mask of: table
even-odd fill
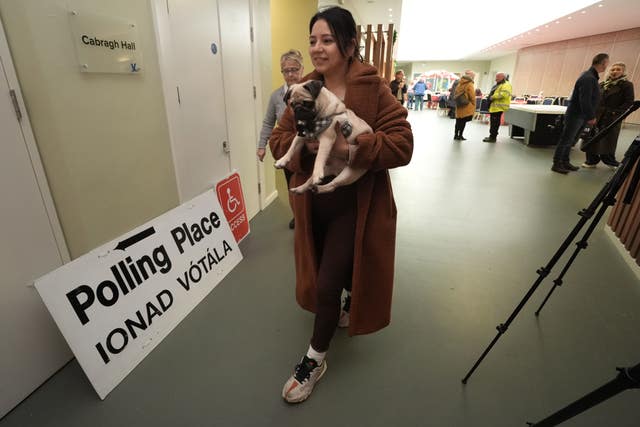
[[[562,129],[556,126],[556,120],[558,116],[564,115],[566,108],[565,106],[551,105],[541,105],[511,104],[510,109],[505,112],[504,116],[505,122],[509,123],[509,136],[512,138],[523,137],[526,145],[555,145],[559,139]]]

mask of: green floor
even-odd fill
[[[475,121],[468,124],[464,142],[452,141],[454,121],[430,111],[410,112],[416,147],[411,165],[391,172],[399,214],[393,318],[391,326],[374,335],[352,338],[338,330],[328,357],[328,371],[308,401],[295,407],[282,402],[281,387],[308,344],[313,316],[296,306],[293,292],[292,233],[287,227],[291,212],[278,200],[252,220],[250,236],[241,244],[244,260],[104,401],[100,401],[75,360],[71,362],[1,421],[0,426],[181,426],[475,426],[500,427],[525,426],[525,421],[538,421],[615,377],[615,366],[631,366],[640,362],[640,284],[603,229],[604,220],[595,232],[588,249],[579,256],[538,319],[533,314],[563,262],[541,286],[464,387],[460,381],[496,334],[496,325],[505,322],[537,277],[535,270],[546,264],[579,218],[576,213],[591,201],[613,172],[602,166],[564,176],[550,172],[552,149],[528,147],[509,139],[507,127],[502,127],[496,145],[480,142],[488,133],[488,125]],[[637,407],[640,395],[630,389],[563,424],[569,427],[640,426]],[[639,130],[629,128],[620,135],[619,158]],[[580,165],[585,156],[577,149],[571,153],[573,162]]]

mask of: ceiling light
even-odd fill
[[[599,4],[598,7],[603,7],[603,4]]]
[[[587,11],[586,10],[582,10],[581,12],[582,14],[586,14]]]
[[[559,24],[561,22],[559,21],[555,21],[556,24]]]
[[[389,8],[388,11],[391,12],[392,12],[392,8]]]
[[[545,28],[549,28],[549,25],[547,24],[546,23]]]
[[[570,16],[566,18],[569,20],[570,20],[573,18]]]

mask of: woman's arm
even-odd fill
[[[413,149],[413,136],[410,124],[406,119],[407,111],[393,96],[384,84],[380,84],[378,90],[378,109],[373,127],[375,133],[359,135],[356,139],[358,146],[357,150],[350,160],[351,167],[373,170],[379,170],[392,168],[408,164],[411,158]]]

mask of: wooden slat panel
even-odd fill
[[[542,90],[545,96],[568,96],[579,74],[590,67],[592,58],[598,53],[603,52],[609,53],[611,61],[624,61],[627,65],[627,73],[629,80],[633,82],[636,90],[636,98],[640,97],[640,27],[630,29],[529,47],[522,49],[518,52],[514,74],[511,79],[515,94],[519,95],[530,94],[537,94]],[[625,123],[640,123],[640,110],[625,119]]]
[[[631,180],[638,165],[637,162],[633,169],[625,181],[616,198],[616,203],[609,218],[608,222],[615,234],[640,266],[639,254],[640,256],[640,188],[636,188],[630,204],[626,206],[623,202],[630,185]]]

